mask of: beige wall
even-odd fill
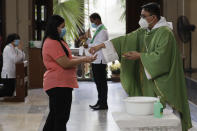
[[[197,27],[197,16],[196,18],[197,14],[196,16],[197,10],[197,0],[185,0],[185,14],[188,18],[190,23],[196,25]],[[192,67],[193,67],[197,68],[197,28],[192,34]]]
[[[26,56],[26,59],[28,59],[28,41],[31,40],[32,26],[32,0],[6,0],[6,20],[6,36],[11,33],[16,33],[20,35],[21,39],[24,43],[24,48]]]
[[[17,31],[17,22],[18,20],[17,15],[17,11],[16,0],[6,0],[6,9],[5,7],[6,11],[5,10],[6,14],[6,34],[7,32],[6,36],[11,33],[16,33]]]
[[[173,23],[173,24],[175,35],[177,39],[177,43],[181,52],[182,55],[186,56],[185,63],[185,67],[188,67],[189,63],[189,44],[183,44],[178,37],[177,32],[177,18],[182,15],[186,15],[188,18],[191,24],[195,24],[197,27],[197,18],[195,13],[197,12],[197,0],[163,0],[164,10],[164,15],[167,19],[168,21],[172,21]],[[192,33],[192,52],[193,50],[192,57],[192,65],[193,67],[197,67],[197,31],[196,31]]]
[[[31,26],[31,8],[31,4],[30,4],[32,0],[6,0],[6,32],[6,36],[11,33],[17,33],[21,36],[21,40],[24,42],[25,46],[26,48],[27,46],[28,42],[30,39],[30,32],[31,32],[29,27]]]

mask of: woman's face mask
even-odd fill
[[[15,40],[14,43],[15,46],[18,46],[20,42],[20,40]]]
[[[63,38],[66,33],[66,28],[62,28],[60,33],[60,37]]]

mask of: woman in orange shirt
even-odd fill
[[[49,107],[50,111],[47,118],[46,122],[44,126],[43,131],[66,131],[66,124],[69,119],[72,100],[72,92],[73,88],[78,88],[76,72],[76,66],[81,63],[86,62],[91,62],[95,60],[97,56],[88,56],[82,57],[72,56],[72,55],[71,51],[66,43],[63,39],[63,36],[66,34],[65,23],[63,18],[57,15],[54,15],[50,17],[48,22],[46,26],[46,34],[43,41],[42,50],[43,61],[45,66],[47,70],[44,75],[43,85],[44,89],[49,97]]]

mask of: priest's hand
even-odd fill
[[[140,53],[136,51],[130,51],[132,52],[128,52],[122,55],[125,59],[133,60],[137,60],[140,59]]]

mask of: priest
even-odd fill
[[[185,80],[181,58],[180,53],[177,46],[175,37],[172,31],[172,24],[166,21],[166,19],[160,15],[160,6],[155,3],[149,3],[143,6],[142,5],[141,18],[139,22],[140,28],[124,36],[119,37],[106,42],[100,44],[91,48],[89,52],[93,54],[101,49],[107,49],[109,53],[112,47],[115,51],[114,56],[118,56],[118,58],[121,63],[121,74],[120,74],[122,86],[128,94],[130,96],[151,96],[155,97],[160,96],[162,104],[165,106],[167,104],[180,114],[182,125],[182,131],[186,131],[192,127],[189,107]],[[105,58],[107,54],[103,53]]]

